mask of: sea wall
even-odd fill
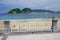
[[[4,25],[3,21],[0,21],[0,33],[3,32],[4,32],[4,28],[5,30]]]
[[[58,18],[57,27],[58,30],[60,30],[60,18]]]
[[[10,26],[12,33],[13,31],[18,32],[16,31],[20,32],[19,31],[21,32],[26,31],[47,31],[51,30],[51,24],[52,26],[51,22],[52,24],[51,19],[27,19],[29,20],[19,21],[12,21],[10,22]]]
[[[14,32],[22,32],[35,31],[51,31],[52,21],[52,19],[50,18],[46,19],[31,19],[19,20],[12,20],[14,21],[10,20],[10,26],[9,26],[11,30],[9,31]],[[0,33],[2,31],[3,33],[5,29],[4,25],[5,27],[4,22],[5,21],[0,21]],[[57,29],[60,30],[60,18],[56,18],[55,20],[59,20],[57,22]]]

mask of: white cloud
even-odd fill
[[[18,6],[16,5],[20,6],[33,8],[41,8],[48,9],[52,9],[56,8],[54,9],[60,8],[60,0],[1,0],[0,3],[0,4],[13,5],[14,7],[14,5]]]
[[[1,1],[0,2],[1,4],[12,5],[18,5],[26,7],[35,8],[40,8],[44,7],[47,3],[48,0],[3,0]]]
[[[10,4],[8,5],[12,4],[11,5],[17,4],[17,5],[21,4],[28,5],[34,5],[38,4],[36,5],[40,4],[44,4],[44,2],[48,1],[46,0],[3,0],[1,1],[0,2],[2,4]]]
[[[40,6],[43,7],[41,6],[46,5],[46,1],[48,0],[2,0],[1,2],[0,0],[0,4],[12,5],[19,5],[27,7],[35,8],[39,8]]]

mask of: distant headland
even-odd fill
[[[39,9],[35,9],[33,10],[29,8],[25,8],[21,10],[19,8],[15,8],[10,10],[9,9],[8,14],[16,14],[27,13],[60,13],[60,11],[57,12],[49,10]]]

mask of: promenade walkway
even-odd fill
[[[6,38],[6,40],[60,40],[60,32],[58,32],[56,33],[56,32],[55,33],[54,32],[53,33],[50,32],[50,33],[23,33],[23,34],[21,33],[21,34],[11,34],[9,36],[7,36],[7,38],[5,37]],[[0,36],[0,40],[2,39],[2,36]],[[5,36],[6,36],[6,35]]]

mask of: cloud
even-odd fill
[[[39,3],[47,1],[48,0],[1,0],[0,3],[8,4],[12,4],[23,3],[24,4],[25,3],[29,3],[27,4],[32,3]]]
[[[7,5],[7,8],[9,4],[11,8],[12,7],[15,7],[13,8],[18,7],[23,8],[28,7],[34,9],[42,9],[43,8],[44,9],[53,10],[57,9],[58,11],[60,8],[60,0],[0,0],[0,4],[1,4]],[[59,8],[59,9],[58,10],[58,8]]]
[[[42,4],[46,4],[46,1],[48,0],[2,0],[1,2],[0,0],[0,4],[4,4],[11,5],[20,5],[31,6],[37,6]]]

